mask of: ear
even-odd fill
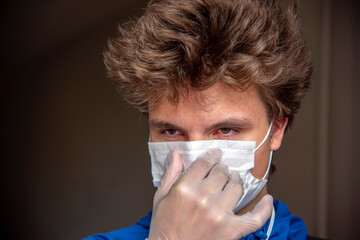
[[[278,119],[274,122],[270,135],[270,149],[274,151],[280,148],[284,134],[288,122],[288,118],[284,118],[282,119]]]

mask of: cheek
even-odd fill
[[[269,145],[264,143],[264,144],[260,149],[256,151],[255,156],[255,165],[253,169],[251,171],[252,175],[256,178],[259,179],[263,178],[268,168],[270,157],[270,147],[268,146]]]

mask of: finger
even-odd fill
[[[260,222],[261,226],[270,218],[272,212],[273,206],[273,198],[271,195],[267,194],[268,195],[265,195],[250,213],[251,214]]]
[[[203,180],[203,184],[207,191],[213,193],[217,193],[223,190],[224,186],[225,186],[229,179],[229,175],[228,166],[222,163],[217,163],[210,171],[210,172],[207,177]]]
[[[243,183],[238,172],[232,172],[231,171],[229,180],[225,187],[221,196],[220,202],[223,208],[226,209],[233,211],[241,198],[243,194]]]
[[[162,180],[160,186],[157,191],[154,200],[155,204],[158,200],[163,198],[167,194],[174,183],[180,176],[182,172],[182,162],[180,156],[178,152],[174,150],[172,150],[169,155],[170,159],[169,160],[169,164]]]
[[[221,159],[222,155],[222,151],[219,149],[210,149],[196,159],[184,173],[183,177],[183,181],[196,182],[203,180],[208,174],[214,165]]]
[[[271,215],[273,207],[273,200],[272,196],[268,195],[265,195],[261,200],[255,207],[253,211],[249,212],[244,215],[240,216],[233,215],[231,218],[233,219],[228,223],[231,224],[231,228],[237,232],[237,236],[245,236],[257,230],[264,225]]]

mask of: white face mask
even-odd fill
[[[255,198],[263,188],[267,182],[265,178],[268,174],[272,158],[272,150],[270,153],[270,158],[267,171],[262,179],[258,179],[253,176],[250,171],[254,166],[254,160],[255,152],[261,147],[268,137],[272,127],[272,123],[271,123],[268,131],[262,142],[256,147],[256,141],[240,141],[218,140],[198,141],[176,142],[149,142],[148,144],[151,161],[151,168],[153,179],[153,183],[155,187],[160,186],[161,181],[166,170],[168,163],[169,154],[171,150],[177,150],[179,153],[185,170],[190,166],[193,161],[210,149],[220,149],[223,151],[221,162],[225,164],[229,167],[229,171],[234,171],[238,172],[244,184],[243,186],[244,192],[242,196],[234,210],[236,212],[245,206]]]

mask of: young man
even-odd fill
[[[302,39],[295,5],[284,13],[274,0],[152,0],[142,17],[120,28],[120,36],[109,43],[109,49],[105,53],[105,62],[110,76],[114,79],[119,91],[129,103],[148,116],[150,131],[149,145],[154,183],[158,188],[154,198],[153,212],[131,227],[105,234],[94,235],[87,239],[242,239],[307,239],[305,222],[289,213],[285,204],[278,201],[273,202],[271,196],[267,195],[266,183],[271,163],[272,153],[280,147],[285,130],[291,124],[305,93],[309,88],[312,69],[309,50]]]

